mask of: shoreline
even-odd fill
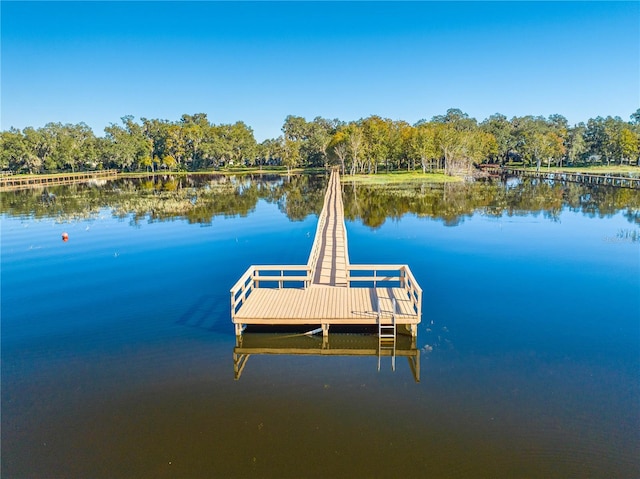
[[[191,171],[163,171],[117,172],[117,177],[134,178],[163,175],[175,175],[179,176],[220,174],[225,175],[272,174],[321,174],[329,171],[324,168],[296,168],[288,170],[284,167],[265,167],[261,168],[251,167],[249,168],[231,168]],[[419,181],[450,182],[463,181],[462,177],[445,175],[444,173],[423,173],[419,171],[404,171],[399,171],[372,173],[346,174],[342,175],[345,180],[366,183],[380,183],[404,181]],[[562,173],[582,173],[627,175],[632,178],[640,175],[640,166],[623,166],[617,165],[607,166],[599,165],[597,166],[556,167],[540,167],[539,172]],[[2,178],[23,179],[36,179],[48,177],[70,176],[104,172],[108,170],[93,170],[89,171],[63,172],[28,174],[2,174]],[[530,171],[538,171],[534,165],[528,167],[508,165],[501,165],[507,168],[515,168]]]

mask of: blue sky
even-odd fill
[[[564,114],[572,124],[600,115],[617,115],[626,120],[640,105],[640,2],[352,2],[186,2],[11,2],[1,1],[1,129],[44,126],[47,122],[77,123],[84,121],[101,137],[104,127],[125,115],[176,120],[184,113],[205,112],[213,123],[247,122],[258,140],[279,136],[286,115],[354,120],[374,114],[411,123],[458,108],[481,121],[497,111],[507,116]]]

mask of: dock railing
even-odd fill
[[[328,187],[324,197],[323,207],[320,215],[319,216],[315,234],[307,265],[311,269],[315,268],[320,253],[322,242],[322,231],[326,223],[327,217],[328,204],[331,196],[331,188]]]
[[[253,290],[261,287],[279,289],[296,287],[301,288],[308,288],[312,280],[311,271],[308,265],[269,265],[257,266],[250,266],[230,290],[231,300],[231,311],[232,319]],[[411,303],[414,311],[420,321],[422,308],[422,290],[415,279],[408,265],[349,264],[347,275],[347,287],[351,288],[364,287],[380,288],[385,287],[398,287],[403,289]]]
[[[251,265],[230,290],[231,298],[231,313],[233,318],[238,310],[246,300],[254,289],[262,287],[278,289],[298,287],[299,288],[305,288],[309,287],[311,280],[311,271],[308,265]]]
[[[346,257],[347,266],[348,268],[349,262],[349,257],[348,253],[349,251],[348,246],[348,242],[346,229],[346,225],[344,222],[344,217],[342,220],[343,225],[342,228],[342,240],[344,245],[345,259]]]
[[[322,241],[322,230],[326,222],[326,215],[321,214],[318,222],[312,246],[307,265],[311,271],[315,266],[319,257]]]
[[[407,297],[411,302],[414,310],[420,320],[422,308],[422,290],[415,279],[408,265],[354,264],[350,264],[347,269],[347,287],[371,287],[375,288],[386,287],[399,287],[405,290]]]

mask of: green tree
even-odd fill
[[[329,159],[328,153],[328,149],[334,134],[340,124],[339,120],[329,120],[321,117],[317,117],[311,122],[307,123],[306,128],[307,136],[301,147],[301,153],[304,157],[303,160],[308,166],[317,167],[326,165]]]
[[[0,132],[0,170],[8,170],[16,172],[22,170],[26,165],[26,161],[28,157],[29,153],[25,138],[21,131],[15,128],[12,128],[7,131]]]
[[[458,160],[462,155],[463,144],[462,141],[462,134],[452,126],[454,125],[441,122],[434,123],[435,131],[436,144],[441,151],[444,160],[445,174],[452,175],[456,173],[458,168]]]
[[[54,168],[54,164],[50,160],[55,147],[53,138],[46,130],[42,129],[37,130],[31,127],[27,127],[23,131],[25,138],[25,142],[27,149],[27,155],[24,159],[24,168],[30,173],[38,173],[42,171],[43,166],[48,165]]]
[[[275,164],[281,161],[283,152],[282,151],[282,143],[277,139],[267,139],[258,145],[258,149],[257,159],[261,170],[264,164],[271,165]]]
[[[502,114],[496,113],[485,120],[480,126],[481,130],[493,135],[496,141],[496,150],[495,154],[491,154],[488,159],[499,163],[503,164],[508,162],[510,153],[512,152],[515,146],[513,131],[513,124]]]
[[[547,132],[535,132],[530,139],[527,146],[532,158],[536,163],[536,169],[540,171],[541,163],[545,158],[549,167],[553,159],[557,159],[564,154],[564,149],[561,138],[553,132],[549,131]]]
[[[283,163],[287,168],[288,174],[290,174],[292,169],[299,166],[301,157],[300,152],[300,142],[290,139],[284,139],[283,148],[283,154],[282,159]]]
[[[167,125],[165,129],[165,156],[170,156],[175,160],[177,168],[180,168],[184,163],[187,153],[185,140],[183,136],[183,131],[180,125],[171,123]]]
[[[363,135],[362,128],[356,123],[351,123],[345,127],[344,132],[346,136],[346,140],[349,154],[351,159],[350,171],[353,176],[358,171],[363,172],[363,168],[361,160],[363,145]]]
[[[283,135],[283,164],[287,166],[288,172],[292,168],[299,166],[302,158],[302,151],[304,143],[308,140],[308,126],[305,118],[292,115],[288,115],[285,119],[282,129]]]
[[[608,166],[613,162],[621,162],[623,157],[621,139],[622,130],[630,126],[619,117],[613,117],[609,116],[605,118],[599,116],[594,119],[590,119],[587,123],[587,128],[585,134],[585,139],[588,145],[590,158],[594,160],[606,160]]]
[[[176,168],[178,164],[176,160],[173,156],[169,155],[167,155],[162,158],[162,166],[163,166],[170,170],[170,171],[175,169]]]
[[[630,165],[634,161],[637,165],[639,150],[639,140],[638,135],[633,132],[630,128],[624,128],[620,131],[619,138],[619,147],[621,156],[621,160]]]
[[[335,132],[331,139],[329,146],[329,151],[331,152],[332,158],[335,158],[340,166],[342,174],[345,175],[345,167],[349,152],[348,136],[344,128],[342,128]]]
[[[438,142],[438,127],[432,123],[423,123],[413,128],[410,143],[410,153],[413,158],[419,158],[422,168],[424,174],[427,170],[432,171],[438,167],[438,161],[441,156],[441,151]]]
[[[514,148],[514,154],[522,160],[526,164],[531,165],[536,164],[538,168],[544,155],[546,141],[545,134],[550,131],[550,125],[544,117],[540,116],[525,116],[523,117],[514,117],[512,120],[513,128],[512,132]]]
[[[406,168],[408,172],[412,163],[415,170],[415,157],[412,153],[412,140],[414,133],[415,127],[403,121],[398,121],[395,126],[396,131],[395,134],[396,139],[395,146],[393,150],[393,159],[395,166],[398,170]]]
[[[63,166],[69,168],[73,171],[77,168],[81,168],[94,163],[97,156],[95,149],[95,137],[92,130],[84,123],[80,123],[75,125],[69,124],[63,126],[59,132],[60,136],[59,143],[65,142],[65,154],[64,158],[61,162]]]
[[[473,118],[469,117],[469,115],[456,108],[448,109],[445,115],[437,115],[432,118],[432,122],[449,125],[457,131],[474,131],[477,127],[477,120]]]
[[[170,123],[166,120],[141,118],[141,119],[144,136],[150,141],[151,155],[155,160],[156,158],[160,159],[169,154],[166,142],[168,134],[167,130]],[[160,164],[161,160],[154,163]]]
[[[586,128],[583,123],[579,123],[579,124],[570,129],[567,137],[568,141],[567,148],[567,160],[573,165],[583,163],[585,155],[588,150],[587,144],[584,138]]]
[[[477,129],[477,130],[470,132],[466,135],[467,145],[467,156],[470,161],[474,163],[479,164],[490,158],[494,158],[498,155],[499,149],[498,143],[495,137],[492,133]]]
[[[360,125],[363,135],[363,155],[365,159],[365,167],[368,173],[377,173],[378,165],[386,160],[390,157],[391,145],[391,132],[389,126],[389,120],[384,120],[380,117],[374,115],[360,121]]]
[[[108,141],[108,154],[112,163],[118,168],[131,171],[140,168],[144,158],[150,157],[151,147],[151,141],[145,133],[141,125],[135,122],[132,116],[126,116],[122,118],[123,126],[112,124],[105,128],[106,137]]]
[[[257,144],[253,134],[253,130],[242,121],[238,121],[231,126],[231,134],[229,138],[231,145],[230,149],[232,159],[239,164],[245,164],[245,160],[253,160],[257,151]]]

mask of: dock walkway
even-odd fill
[[[286,265],[250,266],[231,289],[231,314],[237,335],[241,335],[245,326],[250,324],[275,325],[320,325],[326,337],[330,325],[367,325],[388,324],[405,325],[414,337],[417,332],[417,324],[421,322],[422,292],[408,265],[379,265],[375,264],[355,265],[349,263],[347,240],[340,182],[337,170],[333,170],[325,196],[323,209],[319,218],[313,245],[306,265]]]
[[[550,171],[510,168],[502,167],[500,168],[488,168],[484,170],[491,174],[499,175],[505,177],[509,176],[534,178],[564,183],[569,182],[591,185],[603,185],[624,188],[640,189],[640,178],[622,174],[603,174],[582,172],[560,171]]]
[[[116,179],[118,174],[117,170],[110,169],[106,170],[71,173],[63,173],[36,175],[0,175],[0,191],[7,191],[43,187],[74,184],[98,180],[109,180]]]
[[[347,241],[344,219],[344,209],[338,173],[332,173],[325,197],[323,209],[319,221],[308,264],[310,269],[313,273],[311,285],[338,286],[347,286],[347,268],[349,263]]]

